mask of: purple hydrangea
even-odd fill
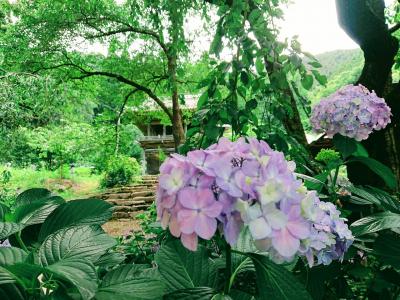
[[[327,137],[331,138],[337,133],[354,139],[360,141],[368,138],[369,134],[374,130],[379,130],[385,128],[390,123],[391,111],[383,98],[379,98],[375,92],[370,92],[368,89],[361,85],[356,86],[352,85],[347,85],[328,97],[321,100],[318,104],[314,106],[310,120],[313,130],[319,133],[326,133]]]
[[[160,169],[160,176],[157,197],[157,213],[163,227],[168,227],[172,235],[180,237],[184,246],[192,251],[197,249],[198,237],[208,240],[212,238],[219,229],[229,244],[234,245],[243,227],[247,226],[257,248],[267,253],[276,262],[292,261],[297,255],[306,257],[310,265],[330,263],[334,259],[341,259],[353,240],[351,232],[334,205],[320,201],[315,192],[309,192],[294,174],[295,163],[286,161],[283,153],[272,150],[265,142],[250,138],[247,143],[243,137],[234,143],[223,137],[219,142],[204,150],[196,150],[188,153],[186,157],[175,154],[163,163]]]
[[[4,240],[2,243],[0,240],[0,248],[4,247],[5,248],[12,247],[8,239]]]

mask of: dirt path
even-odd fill
[[[112,236],[120,236],[125,234],[132,230],[140,230],[140,226],[138,221],[134,219],[114,219],[116,220],[111,220],[102,226],[105,231]]]

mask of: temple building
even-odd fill
[[[162,164],[162,157],[170,154],[174,152],[174,142],[172,132],[172,128],[170,120],[154,101],[146,101],[146,103],[136,108],[131,108],[131,112],[133,115],[133,123],[143,132],[143,137],[139,140],[140,144],[144,151],[144,156],[143,158],[145,174],[158,174],[160,165]],[[198,96],[192,95],[185,95],[184,103],[181,103],[181,108],[183,117],[185,134],[190,124],[190,117],[197,106]],[[172,104],[171,100],[167,99],[163,102],[171,109]]]

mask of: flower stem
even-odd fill
[[[335,189],[338,177],[339,171],[339,166],[337,166],[335,170],[333,181],[333,189]]]
[[[28,252],[28,250],[26,246],[22,240],[21,237],[21,231],[19,231],[15,236],[17,241],[21,247],[21,248],[27,252]]]
[[[229,294],[230,289],[231,285],[230,281],[232,274],[232,254],[231,247],[227,242],[226,247],[226,269],[225,273],[226,275],[224,293],[225,295]]]

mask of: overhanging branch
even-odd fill
[[[141,85],[136,82],[124,77],[121,75],[103,71],[88,71],[84,70],[86,71],[82,71],[83,75],[78,77],[74,77],[70,79],[82,79],[93,76],[104,76],[116,79],[120,82],[127,84],[134,87],[139,91],[141,91],[145,93],[146,94],[157,103],[168,116],[172,121],[172,114],[165,104],[155,95],[153,91],[146,87]]]
[[[389,28],[389,32],[392,33],[396,32],[399,28],[400,30],[400,23],[397,24],[393,26],[394,27]]]

